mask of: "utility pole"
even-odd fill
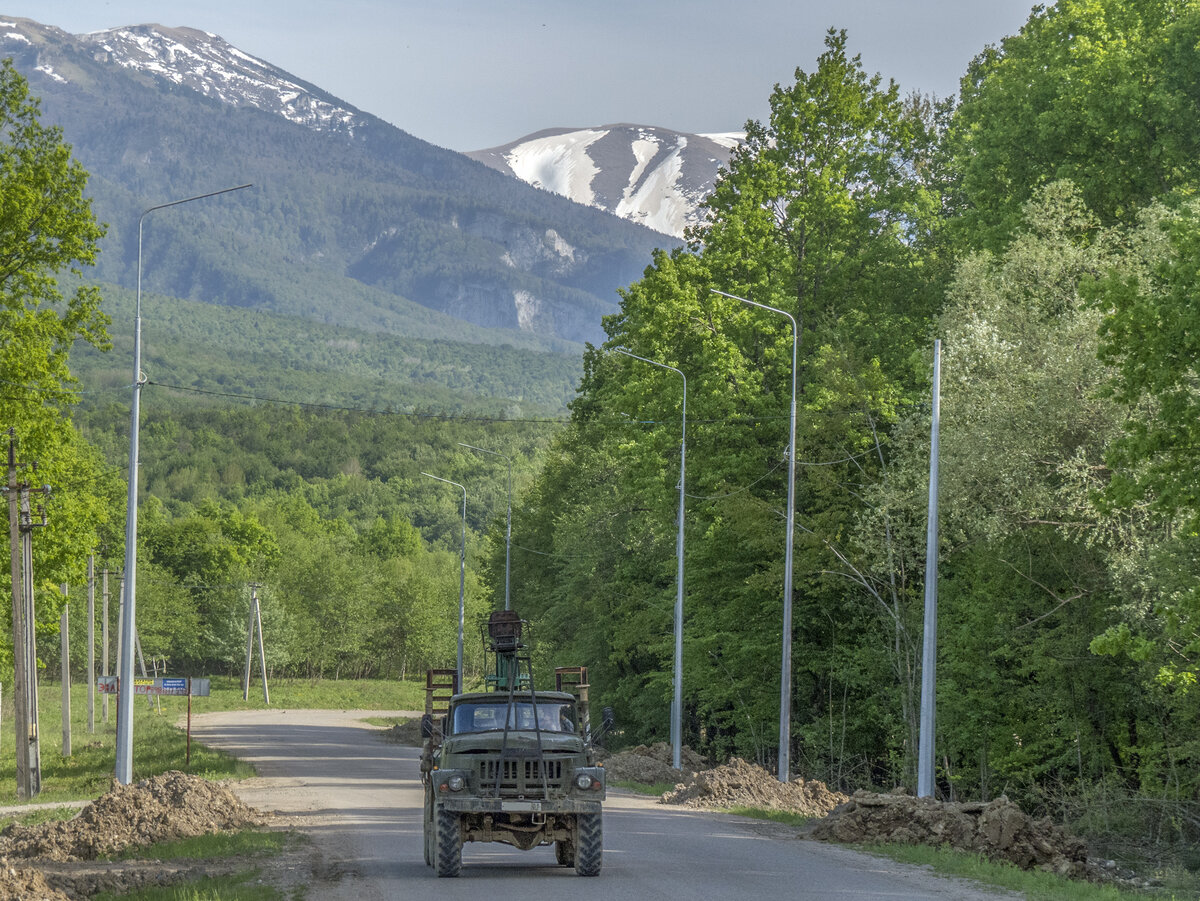
[[[62,757],[72,757],[71,713],[69,646],[69,603],[64,603],[60,618],[62,697]],[[68,585],[64,582],[60,588],[64,598],[68,598]]]
[[[249,683],[251,675],[253,647],[255,631],[257,626],[258,644],[263,690],[264,704],[270,705],[266,672],[264,640],[262,627],[261,612],[257,591],[260,586],[256,584],[251,584],[251,599],[247,630],[247,640],[246,661],[243,684],[243,699],[248,700]]]
[[[33,490],[28,483],[18,482],[15,452],[15,429],[9,428],[7,495],[9,504],[13,614],[12,618],[14,655],[16,759],[17,790],[18,800],[30,800],[41,791],[40,750],[38,738],[38,703],[36,681],[36,645],[33,590],[31,533],[34,528],[45,525],[45,510],[40,508],[41,523],[34,523],[30,504],[29,493],[50,494],[48,485]]]
[[[109,639],[109,592],[108,581],[109,571],[106,567],[102,572],[102,675],[106,677],[110,676],[109,663],[110,658]],[[109,692],[104,692],[102,699],[102,721],[107,724],[109,719]]]
[[[87,708],[88,712],[87,721],[88,734],[95,734],[95,632],[94,628],[95,610],[95,584],[94,555],[89,554],[87,564],[87,583],[88,601],[87,624]]]

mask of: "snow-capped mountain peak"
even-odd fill
[[[546,129],[503,146],[467,153],[473,158],[535,186],[608,211],[677,238],[703,218],[699,206],[710,191],[720,168],[726,165],[733,148],[745,137],[739,133],[706,135],[688,134],[651,126],[619,124],[587,129]]]

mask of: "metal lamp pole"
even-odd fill
[[[677,529],[677,594],[674,615],[674,653],[673,696],[671,712],[671,738],[674,769],[681,769],[681,742],[682,720],[681,704],[682,692],[682,651],[684,576],[684,530],[686,451],[686,412],[687,380],[683,372],[676,368],[632,353],[622,348],[613,348],[616,352],[638,360],[677,373],[683,380],[681,455],[679,482],[679,495]]]
[[[512,498],[512,461],[510,457],[500,453],[460,442],[459,445],[476,451],[497,456],[506,460],[508,465],[508,499],[506,529],[506,559],[505,582],[505,610],[510,610],[510,562],[511,540]]]
[[[778,780],[785,783],[789,781],[790,761],[790,746],[792,607],[792,576],[793,562],[795,461],[796,453],[796,396],[799,331],[795,318],[785,311],[741,297],[712,289],[713,293],[785,316],[792,324],[793,337],[788,472],[786,541],[784,581],[780,729],[780,746],[778,760]]]
[[[459,483],[424,472],[421,473],[426,476],[445,483],[453,485],[461,489],[463,494],[462,507],[462,540],[460,558],[460,580],[459,613],[457,640],[457,668],[458,690],[462,691],[464,686],[463,679],[463,639],[465,615],[464,597],[465,575],[465,539],[466,517],[466,488]]]
[[[135,598],[138,484],[138,463],[140,412],[140,394],[143,383],[141,371],[141,291],[143,223],[147,215],[154,211],[251,187],[250,183],[153,206],[143,211],[138,220],[138,244],[137,287],[134,332],[134,354],[126,534],[125,555],[125,589],[121,600],[120,625],[121,654],[118,663],[118,726],[116,738],[115,776],[120,783],[129,784],[132,780],[132,756],[133,668],[135,624]]]

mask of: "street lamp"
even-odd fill
[[[506,532],[506,559],[505,582],[505,610],[510,610],[510,561],[511,539],[512,497],[512,461],[510,457],[500,453],[460,442],[459,445],[476,451],[501,457],[507,461],[508,467],[508,498]]]
[[[131,419],[125,559],[125,587],[120,610],[120,656],[118,662],[118,726],[117,730],[115,776],[122,785],[132,782],[133,696],[133,665],[135,626],[135,598],[138,483],[138,463],[140,412],[140,394],[143,382],[141,370],[141,289],[143,224],[147,215],[154,211],[251,187],[250,183],[149,207],[143,211],[138,220],[138,250],[136,302],[134,332],[134,356]]]
[[[462,540],[460,556],[460,581],[459,614],[457,641],[457,676],[458,690],[463,691],[463,638],[465,615],[464,596],[465,574],[466,508],[466,488],[459,483],[424,472],[421,474],[445,483],[453,485],[461,489],[463,494],[462,505]]]
[[[677,368],[636,355],[620,347],[614,348],[616,352],[678,374],[683,380],[681,459],[680,464],[677,533],[677,594],[674,615],[674,652],[673,695],[671,713],[671,738],[674,769],[681,769],[681,745],[682,717],[681,708],[682,686],[682,636],[684,581],[684,522],[685,500],[686,444],[686,410],[687,380],[683,372]]]
[[[792,588],[796,438],[796,395],[799,331],[795,318],[785,311],[717,290],[712,288],[713,293],[785,316],[792,323],[793,339],[789,443],[788,450],[788,476],[786,542],[784,581],[780,725],[780,745],[778,759],[778,781],[789,782],[790,758],[790,723],[791,701]]]

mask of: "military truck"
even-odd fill
[[[439,877],[455,877],[461,872],[463,842],[502,842],[524,850],[553,843],[558,865],[574,868],[580,876],[599,876],[602,863],[602,803],[606,793],[605,772],[596,762],[589,719],[586,667],[556,669],[556,691],[537,691],[522,634],[528,624],[513,611],[494,611],[485,627],[485,646],[496,662],[481,691],[452,694],[444,711],[432,711],[431,695],[422,724],[424,740],[421,768],[425,790],[424,823],[425,861]]]

